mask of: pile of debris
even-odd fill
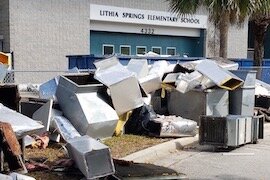
[[[32,169],[30,165],[25,166],[23,160],[23,152],[25,147],[29,145],[45,149],[50,141],[60,142],[61,138],[65,143],[69,156],[87,179],[94,179],[115,174],[115,167],[111,156],[109,147],[101,143],[99,139],[126,134],[144,135],[158,137],[177,137],[196,136],[198,123],[200,127],[200,144],[212,144],[222,146],[238,146],[242,143],[231,143],[228,135],[229,128],[239,126],[244,127],[243,132],[238,132],[237,136],[242,137],[242,133],[252,132],[257,127],[263,127],[263,121],[259,120],[258,116],[254,116],[255,79],[256,71],[238,71],[238,64],[233,62],[207,59],[176,64],[170,64],[166,61],[156,61],[152,66],[148,65],[147,59],[131,59],[127,66],[123,66],[115,56],[94,63],[97,69],[92,73],[70,73],[58,76],[40,85],[36,90],[39,94],[39,98],[28,98],[20,100],[17,94],[13,97],[15,105],[6,103],[10,97],[0,97],[2,103],[0,107],[2,141],[5,145],[2,150],[6,159],[17,159],[18,166],[14,167],[9,162],[9,167],[11,171],[21,168],[26,172]],[[253,134],[250,138],[245,136],[243,143],[254,142],[260,137]],[[16,85],[11,86],[4,85],[0,90],[8,89],[7,93],[13,94],[9,89],[14,88],[18,91]],[[224,137],[221,143],[219,137],[222,130]],[[3,168],[4,158],[1,157],[1,172]],[[215,122],[221,123],[220,130],[216,127]],[[258,128],[257,135],[263,130]],[[230,126],[231,121],[235,123]]]

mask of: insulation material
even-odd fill
[[[197,123],[194,121],[180,117],[172,116],[160,116],[157,118],[153,120],[156,121],[162,124],[162,125],[160,133],[160,137],[180,137],[191,136],[195,136],[197,131]]]
[[[203,78],[203,75],[197,71],[195,71],[189,74],[182,74],[179,76],[177,81],[176,84],[177,85],[176,90],[182,93],[185,93],[191,90],[197,86],[200,85]]]

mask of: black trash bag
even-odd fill
[[[144,135],[155,136],[159,136],[161,129],[161,123],[153,121],[156,117],[157,119],[157,115],[152,108],[148,105],[145,104],[141,107],[137,108],[133,110],[132,114],[129,118],[125,125],[125,134]]]

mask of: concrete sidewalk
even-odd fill
[[[179,138],[160,144],[154,146],[140,151],[134,153],[120,159],[122,159],[128,161],[132,161],[140,163],[151,163],[157,159],[167,156],[167,155],[175,153],[181,151],[184,147],[198,142],[198,134],[194,137],[187,137]],[[270,134],[270,123],[265,123],[264,128],[264,133],[265,135]]]
[[[160,144],[154,146],[140,151],[136,152],[125,157],[120,159],[122,159],[128,161],[132,161],[140,163],[148,163],[155,159],[157,159],[171,153],[174,153],[181,150],[186,146],[194,143],[198,141],[198,135],[194,136],[196,137],[185,137],[176,139]]]

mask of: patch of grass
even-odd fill
[[[110,147],[112,156],[114,158],[121,158],[128,155],[138,151],[167,141],[171,139],[172,138],[159,138],[142,136],[132,135],[121,135],[123,136],[116,137],[112,137],[104,140],[103,143]]]

